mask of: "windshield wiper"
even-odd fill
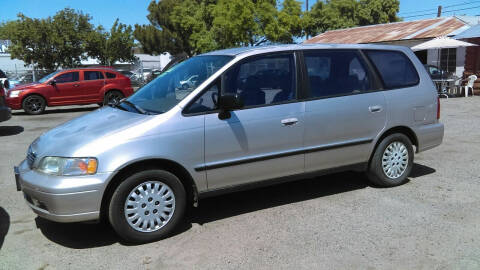
[[[137,111],[142,114],[146,114],[147,115],[152,114],[148,112],[139,106],[125,99],[122,99],[118,104],[124,103],[132,107]]]

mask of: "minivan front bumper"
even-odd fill
[[[55,176],[43,174],[29,168],[27,162],[23,161],[20,165],[14,169],[17,185],[17,189],[21,189],[27,203],[36,214],[46,219],[58,222],[74,222],[98,220],[100,216],[100,209],[104,186],[109,174],[98,174],[87,176],[68,177],[62,176]]]

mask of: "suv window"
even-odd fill
[[[62,83],[75,82],[79,80],[79,72],[67,72],[69,73],[64,73],[60,75],[55,78],[56,83]]]
[[[84,71],[84,80],[93,80],[104,79],[102,72],[98,71]]]
[[[411,61],[404,53],[398,51],[368,50],[365,52],[377,69],[383,81],[385,88],[389,89],[406,87],[415,85],[419,83],[419,77],[417,72]]]
[[[326,97],[335,96],[358,93],[371,90],[371,86],[368,72],[362,60],[357,52],[353,51],[336,51],[323,50],[319,51],[308,51],[304,52],[304,56],[308,77],[308,81],[310,85],[310,97]]]
[[[112,78],[116,78],[116,74],[108,72],[106,72],[106,77],[110,79]]]
[[[295,69],[293,53],[279,55],[255,57],[254,59],[250,59],[230,69],[225,75],[225,87],[221,90],[226,93],[238,93],[243,100],[245,107],[285,102],[295,99],[296,95],[295,78]]]

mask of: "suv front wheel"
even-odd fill
[[[390,187],[400,185],[406,182],[408,176],[412,170],[414,154],[412,144],[409,138],[403,134],[398,133],[387,136],[383,139],[376,149],[370,163],[367,173],[367,175],[370,181],[377,185],[385,187]]]
[[[45,99],[41,96],[37,95],[30,95],[25,98],[22,103],[22,107],[27,114],[34,115],[42,114],[45,111],[46,103]]]
[[[119,236],[130,242],[139,243],[143,243],[161,239],[169,235],[177,226],[181,221],[184,215],[186,206],[186,193],[183,185],[177,177],[169,172],[161,170],[148,170],[133,174],[122,181],[113,194],[111,200],[109,207],[109,220],[112,226]]]

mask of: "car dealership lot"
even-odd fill
[[[203,200],[198,208],[190,211],[186,224],[172,237],[153,243],[133,246],[122,242],[108,227],[97,224],[59,224],[37,218],[23,201],[22,193],[15,191],[13,167],[23,159],[29,144],[43,132],[74,117],[98,108],[97,106],[47,108],[47,115],[29,116],[17,111],[9,121],[0,123],[0,269],[57,269],[76,268],[128,269],[132,268],[149,269],[180,268],[255,269],[297,268],[364,269],[480,269],[480,97],[442,99],[442,121],[445,125],[444,143],[439,147],[417,155],[415,159],[416,164],[409,182],[402,186],[385,189],[370,186],[362,174],[352,173],[336,174]]]

